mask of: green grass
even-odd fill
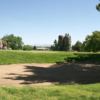
[[[60,52],[46,51],[0,51],[0,64],[9,64],[24,63],[53,63],[61,61],[65,60],[63,59],[65,58],[73,55],[73,53],[67,52]]]
[[[83,52],[80,53],[68,52],[52,51],[19,51],[21,50],[17,51],[11,51],[13,50],[9,51],[1,50],[0,53],[0,64],[10,64],[25,63],[52,63],[61,62],[65,60],[63,59],[67,59],[64,61],[69,61],[74,59],[76,61],[82,61],[87,60],[88,62],[88,60],[92,62],[97,62],[95,61],[99,62],[100,60],[100,53],[83,53],[85,52],[81,53]]]
[[[0,100],[100,100],[100,83],[96,84],[92,84],[82,85],[75,84],[71,85],[59,85],[41,86],[37,87],[33,86],[33,87],[28,86],[24,87],[0,87]],[[65,57],[67,59],[76,57],[77,59],[77,55],[74,54],[76,53],[68,52],[61,52],[43,51],[0,51],[0,64],[9,64],[26,63],[53,63],[61,61],[65,61],[64,60]],[[95,56],[88,56],[90,57],[94,57],[96,61],[96,59],[100,61],[100,59],[98,55],[93,55]],[[86,54],[87,56],[87,53],[77,53],[80,55],[81,54]],[[78,55],[78,60],[80,60],[80,58]],[[84,57],[83,55],[81,59],[83,60],[83,56]],[[99,55],[100,55],[100,53],[98,53]],[[86,55],[85,57],[87,57]]]
[[[37,87],[18,87],[20,88],[14,87],[1,87],[0,90],[0,100],[100,100],[100,84],[92,84],[90,85],[57,85]]]

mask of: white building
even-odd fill
[[[42,50],[45,51],[46,50],[50,50],[50,47],[44,46],[36,46],[37,51],[38,50]]]

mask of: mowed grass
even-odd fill
[[[96,84],[89,84],[81,85],[72,83],[74,84],[70,85],[58,85],[42,86],[36,87],[38,86],[33,86],[15,87],[0,87],[0,100],[100,100],[100,83]],[[75,53],[71,52],[61,52],[43,51],[0,51],[0,64],[9,64],[26,63],[53,63],[61,61],[64,61],[65,58],[74,57],[78,56],[73,54]]]
[[[0,64],[10,64],[25,63],[53,63],[61,61],[65,60],[63,59],[70,56],[73,56],[73,53],[69,52],[60,52],[46,51],[0,51]]]
[[[1,87],[0,90],[0,100],[100,100],[100,84],[93,84],[89,85],[57,85],[47,86],[31,87],[18,87],[20,88],[14,87]]]

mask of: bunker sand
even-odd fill
[[[27,85],[31,86],[36,85],[46,85],[57,84],[74,83],[85,84],[96,83],[100,82],[100,65],[98,64],[77,64],[73,63],[55,64],[37,64],[33,63],[35,64],[18,64],[4,65],[0,65],[0,86],[23,86]]]
[[[0,65],[0,86],[17,86],[26,85],[26,84],[20,84],[26,82],[23,80],[18,79],[17,81],[16,77],[20,77],[18,76],[23,77],[32,76],[30,75],[34,76],[34,73],[30,71],[28,72],[26,68],[26,66],[36,66],[37,67],[42,66],[43,68],[47,68],[53,64],[13,64],[9,65]],[[46,83],[42,83],[34,84],[35,83],[32,84],[31,85],[49,85],[51,83],[47,82],[44,82]],[[27,85],[30,85],[29,83],[27,82]]]

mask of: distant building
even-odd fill
[[[36,49],[37,50],[41,50],[45,51],[46,50],[50,50],[50,47],[41,46],[37,46]]]

